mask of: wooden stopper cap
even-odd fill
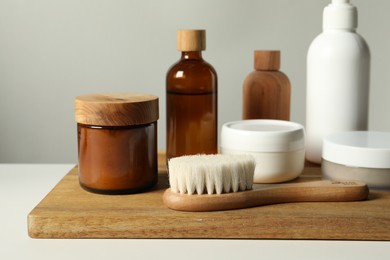
[[[75,118],[78,123],[87,125],[104,126],[126,126],[148,124],[157,121],[159,117],[159,112],[158,97],[153,95],[132,93],[109,93],[105,94],[94,94],[77,96],[75,99]]]
[[[177,47],[179,51],[201,51],[206,49],[206,31],[204,30],[178,30],[177,33]]]
[[[254,53],[254,69],[257,70],[279,70],[280,68],[280,51],[264,51],[256,50]]]

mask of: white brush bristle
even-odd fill
[[[214,155],[194,155],[178,157],[170,159],[168,163],[169,180],[172,192],[184,194],[186,193],[191,195],[195,193],[200,194],[204,193],[211,194],[215,193],[217,194],[247,190],[252,188],[255,163],[253,156],[249,155],[235,155],[218,154]]]

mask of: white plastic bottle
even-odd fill
[[[368,124],[368,112],[370,61],[370,53],[368,45],[362,37],[356,33],[357,23],[357,9],[347,0],[332,0],[332,3],[325,7],[323,15],[323,32],[315,38],[309,49],[307,57],[307,86],[306,109],[306,160],[321,164],[322,144],[322,138],[327,134],[344,131],[367,130]]]

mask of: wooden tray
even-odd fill
[[[371,191],[368,200],[359,202],[317,203],[296,203],[272,205],[238,210],[215,212],[193,213],[173,211],[165,207],[162,202],[162,193],[168,186],[168,182],[163,158],[160,158],[159,173],[159,183],[154,189],[142,194],[110,196],[89,193],[80,188],[78,181],[78,172],[77,167],[71,170],[31,212],[28,216],[28,231],[30,236],[34,238],[243,238],[266,239],[309,239],[364,240],[390,240],[390,192],[382,191]],[[301,178],[320,178],[320,169],[317,167],[306,167]]]

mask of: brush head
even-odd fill
[[[249,155],[235,155],[218,154],[214,155],[193,155],[171,158],[168,163],[169,180],[172,192],[186,194],[201,194],[205,193],[210,194],[214,193],[218,194],[241,191],[252,189],[255,163],[253,156]]]

